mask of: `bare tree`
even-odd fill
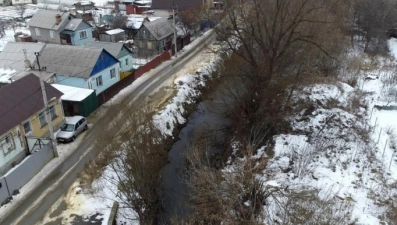
[[[354,3],[354,9],[355,17],[357,25],[355,33],[358,34],[364,38],[364,43],[365,51],[374,50],[372,51],[377,51],[386,49],[387,31],[391,29],[395,26],[395,21],[397,18],[397,6],[395,1],[391,0],[381,0],[377,1],[365,0],[356,0]]]
[[[103,132],[97,140],[95,147],[99,154],[86,170],[86,174],[92,174],[86,177],[93,179],[99,176],[106,166],[108,173],[103,176],[105,183],[112,184],[115,188],[111,190],[117,198],[122,207],[130,209],[136,212],[138,218],[126,218],[132,220],[139,220],[141,224],[157,224],[157,218],[161,205],[160,197],[158,189],[161,175],[161,171],[167,162],[167,146],[163,141],[163,137],[159,130],[154,126],[151,117],[153,110],[150,106],[127,106],[126,102],[122,102],[118,106],[114,106],[111,112],[116,119],[108,126],[113,128],[104,127]]]
[[[225,2],[225,18],[216,30],[219,39],[227,44],[225,51],[232,52],[231,66],[225,66],[227,76],[235,78],[224,78],[230,80],[230,85],[235,85],[233,89],[228,88],[227,92],[234,92],[236,104],[228,104],[233,108],[229,112],[233,113],[233,118],[241,118],[241,126],[248,127],[255,118],[267,117],[273,122],[272,115],[279,115],[280,110],[286,109],[286,87],[304,81],[307,77],[330,76],[338,70],[338,58],[343,52],[345,43],[341,28],[345,21],[346,8],[343,1],[335,0],[328,1],[324,0],[271,0],[267,1],[255,0],[249,0],[240,5],[240,1],[230,0]],[[287,96],[291,96],[294,88],[290,88]],[[235,68],[232,72],[230,68]]]
[[[198,27],[200,26],[202,10],[201,8],[196,8],[192,9],[188,9],[180,12],[178,12],[178,17],[185,33],[191,33],[197,30]]]
[[[267,197],[280,190],[278,188],[270,187],[266,187],[263,182],[256,178],[256,169],[259,167],[263,168],[262,162],[255,162],[252,158],[254,151],[254,146],[249,144],[241,146],[239,150],[242,154],[242,160],[236,159],[233,168],[223,172],[218,166],[217,158],[212,146],[218,145],[213,139],[210,131],[203,130],[196,133],[187,154],[187,183],[189,187],[190,205],[193,212],[189,220],[189,224],[262,224],[263,218],[263,205]],[[252,141],[259,141],[257,135],[256,129],[253,130],[250,136]]]
[[[122,28],[121,29],[126,27],[126,25],[128,18],[125,16],[119,13],[115,13],[113,16],[112,20],[108,22],[110,23],[112,28],[114,29],[118,28]]]
[[[5,35],[5,31],[9,25],[9,22],[7,20],[1,19],[0,22],[0,38],[4,37]]]
[[[21,21],[25,21],[25,19],[24,15],[26,11],[27,8],[25,4],[17,4],[19,5],[15,5],[15,8],[18,13],[18,15],[21,20]]]

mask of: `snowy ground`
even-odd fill
[[[4,37],[0,39],[0,52],[2,51],[5,45],[9,42],[15,42],[14,34],[17,32],[21,32],[25,34],[30,35],[30,32],[28,28],[27,27],[19,26],[21,27],[16,27],[15,32],[14,31],[12,28],[5,30],[5,35]]]
[[[61,215],[55,218],[50,216],[51,212],[62,204],[62,199],[59,200],[41,223],[45,224],[56,221],[62,218],[62,224],[71,224],[74,218],[69,215],[78,215],[82,217],[83,221],[90,221],[94,216],[96,221],[101,220],[102,224],[106,224],[114,201],[118,199],[117,191],[117,187],[107,181],[106,177],[113,176],[112,169],[107,168],[99,179],[94,182],[90,188],[81,187],[79,181],[76,181],[69,190],[65,198],[67,205],[67,209],[63,211]],[[184,110],[181,103],[190,101],[199,94],[196,88],[201,85],[204,85],[203,80],[214,68],[219,59],[214,53],[216,46],[212,50],[203,52],[201,55],[197,56],[193,64],[189,67],[185,67],[175,75],[175,79],[172,86],[177,89],[177,94],[169,102],[154,118],[155,122],[164,135],[169,135],[177,123],[184,123],[186,119],[181,116]],[[105,109],[113,104],[117,103],[127,95],[131,93],[135,88],[143,83],[147,79],[147,75],[143,75],[113,98],[103,105]],[[118,221],[126,225],[134,225],[139,224],[132,218],[137,218],[133,211],[120,207]],[[69,146],[74,149],[77,146]]]
[[[397,178],[397,94],[397,78],[394,73],[397,62],[397,41],[390,41],[391,52],[395,59],[384,58],[364,59],[374,64],[361,72],[358,85],[354,88],[345,83],[339,83],[319,84],[303,88],[297,92],[294,101],[298,115],[289,119],[293,133],[274,136],[274,156],[270,158],[262,149],[253,158],[268,158],[267,168],[263,172],[261,178],[269,187],[279,187],[281,191],[279,195],[274,195],[269,198],[265,207],[265,224],[283,224],[291,211],[284,207],[294,201],[292,193],[304,193],[301,191],[311,191],[317,199],[330,202],[333,206],[332,213],[339,219],[335,224],[353,223],[363,225],[371,225],[380,224],[390,209],[390,203],[397,192],[396,188]],[[319,214],[323,212],[317,208],[324,207],[313,202],[300,206],[308,208]],[[322,218],[329,216],[322,214]]]

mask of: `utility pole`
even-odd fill
[[[174,34],[174,43],[175,57],[177,57],[177,36],[176,27],[175,14],[176,16],[175,10],[175,6],[173,2],[173,9],[172,7],[173,13],[173,18]]]
[[[45,108],[45,116],[46,122],[49,128],[50,136],[51,141],[54,155],[55,158],[59,157],[58,150],[57,152],[57,147],[55,139],[52,125],[52,121],[49,117],[49,111],[47,97],[45,89],[45,85],[41,75],[39,75],[40,84],[42,92],[43,100]],[[43,69],[40,67],[39,58],[40,52],[34,52],[34,54],[35,54],[38,67],[38,71],[40,71]]]

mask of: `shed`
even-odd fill
[[[99,104],[98,103],[98,99],[94,90],[81,88],[57,84],[52,84],[52,86],[64,94],[61,98],[63,108],[65,116],[69,116],[80,115],[86,117],[90,115],[94,111],[98,108]]]
[[[116,42],[123,41],[126,39],[125,36],[125,31],[122,29],[119,28],[115,29],[106,31],[103,33],[99,34],[99,39],[100,41],[111,42]]]

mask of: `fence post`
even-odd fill
[[[5,185],[7,189],[7,191],[10,197],[12,197],[12,194],[11,196],[10,192],[6,178],[7,177],[3,177],[5,182]]]
[[[389,166],[389,170],[390,169],[392,161],[393,161],[394,154],[394,150],[393,152],[390,160]]]
[[[381,128],[378,138],[377,145],[379,143],[382,130],[382,128]]]
[[[370,117],[370,121],[371,121],[373,112],[375,107],[373,107],[371,111]]]
[[[385,151],[388,141],[388,138],[385,143],[384,150],[382,155],[382,159],[384,157]]]
[[[375,124],[374,126],[376,129],[377,123],[378,118],[376,118]]]

